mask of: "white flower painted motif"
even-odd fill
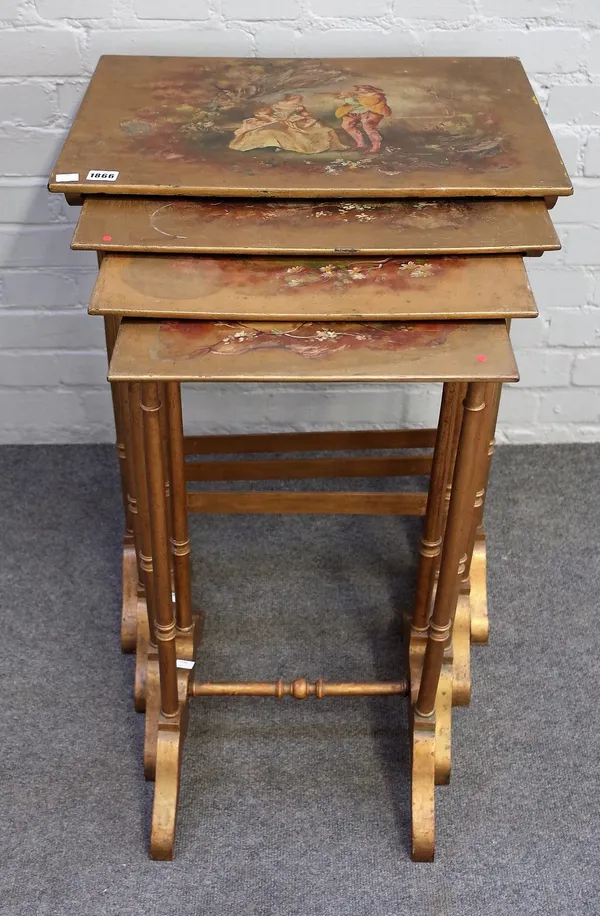
[[[315,337],[320,340],[336,340],[341,335],[332,330],[317,330],[315,333]]]
[[[344,261],[322,264],[311,262],[284,268],[279,277],[288,288],[299,288],[326,282],[331,287],[341,289],[357,283],[368,283],[373,286],[390,280],[395,271],[398,275],[405,275],[411,279],[418,280],[434,276],[440,268],[436,264],[424,261],[408,260],[398,263],[396,259],[384,258],[379,260],[369,258],[351,263]]]
[[[334,277],[336,270],[336,266],[331,264],[327,265],[319,268],[320,273],[326,278],[330,278]]]

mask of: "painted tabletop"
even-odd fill
[[[343,322],[325,323],[321,322],[151,321],[124,320],[121,324],[109,371],[109,380],[252,381],[435,381],[482,380],[517,381],[518,373],[505,322]]]
[[[106,254],[103,260],[89,306],[90,314],[206,319],[225,318],[269,320],[320,319],[369,319],[436,320],[489,318],[536,317],[537,311],[522,259],[517,255],[491,255],[420,258],[379,257],[327,258],[228,257]]]
[[[570,181],[520,61],[510,58],[266,59],[102,56],[51,177],[49,189],[66,193],[206,196],[331,197],[549,196],[573,193]]]
[[[544,201],[531,199],[492,200],[488,199],[468,200],[453,199],[437,200],[270,200],[220,198],[186,199],[94,196],[85,199],[72,243],[74,249],[147,252],[247,254],[448,254],[491,253],[513,251],[532,254],[560,248],[560,244]]]

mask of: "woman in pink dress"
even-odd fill
[[[235,132],[229,147],[236,150],[245,151],[260,148],[272,148],[311,155],[331,150],[342,150],[346,148],[340,141],[335,131],[319,123],[306,108],[301,95],[289,94],[269,107],[258,109],[253,117],[245,120]]]

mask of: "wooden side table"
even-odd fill
[[[485,437],[486,393],[493,385],[518,379],[505,321],[348,323],[338,322],[255,323],[251,328],[224,322],[137,321],[125,319],[121,324],[111,363],[109,380],[127,386],[132,424],[136,492],[137,524],[142,535],[150,631],[155,640],[153,690],[147,696],[146,772],[156,780],[150,852],[155,859],[173,857],[182,742],[185,735],[188,697],[234,695],[306,698],[342,695],[410,694],[412,733],[412,810],[413,858],[430,861],[434,850],[434,783],[444,781],[448,750],[449,713],[454,675],[452,629],[474,517],[478,466],[487,450]],[[186,493],[182,418],[179,385],[183,382],[224,381],[344,382],[354,378],[366,382],[444,382],[444,394],[433,459],[432,480],[427,506],[426,531],[436,534],[440,507],[433,488],[442,486],[458,386],[466,385],[446,530],[433,611],[428,622],[418,602],[410,631],[408,681],[401,676],[394,683],[328,683],[320,678],[313,684],[301,678],[271,682],[207,683],[192,679],[194,648],[201,627],[191,610],[189,537],[186,516],[206,495]],[[165,454],[169,454],[173,528],[170,538],[165,493],[168,475]],[[297,510],[312,512],[314,495],[305,493],[296,496]],[[175,583],[175,613],[172,604],[169,543]],[[366,512],[373,494],[362,494]],[[415,495],[402,494],[407,506]],[[168,419],[160,422],[166,403]],[[166,399],[162,398],[160,386],[166,386]]]

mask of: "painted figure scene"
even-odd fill
[[[347,170],[370,168],[392,176],[414,168],[439,169],[457,166],[473,171],[505,169],[513,163],[492,115],[488,91],[482,86],[450,85],[439,76],[414,77],[383,73],[371,81],[349,68],[318,60],[274,61],[229,60],[216,62],[209,70],[206,64],[185,62],[169,76],[145,87],[153,105],[121,124],[121,130],[139,149],[172,161],[221,163],[228,169],[251,176],[272,168],[339,174]],[[469,105],[458,110],[455,100],[469,98]]]

